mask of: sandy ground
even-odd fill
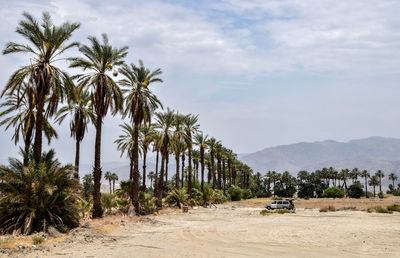
[[[257,201],[261,200],[243,202],[223,204],[209,209],[201,208],[191,210],[187,213],[182,213],[177,210],[157,216],[150,216],[138,219],[129,220],[119,217],[114,224],[105,220],[95,223],[102,233],[97,233],[90,229],[80,228],[73,231],[68,239],[60,243],[42,245],[38,250],[21,253],[17,252],[12,255],[27,257],[278,257],[400,257],[400,213],[386,214],[369,213],[362,211],[343,211],[320,213],[318,209],[298,208],[295,214],[274,214],[267,216],[260,216],[261,208]]]

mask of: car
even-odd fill
[[[273,202],[269,203],[267,203],[265,207],[267,210],[276,209],[285,209],[294,210],[295,208],[294,204],[292,200],[274,200]]]

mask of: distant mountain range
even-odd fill
[[[352,168],[366,169],[373,173],[379,169],[384,170],[387,180],[387,175],[392,172],[400,176],[400,139],[379,137],[369,137],[371,138],[353,140],[346,142],[340,142],[329,140],[309,143],[305,142],[268,148],[244,156],[240,159],[253,168],[254,172],[260,172],[264,174],[269,170],[274,170],[278,172],[288,171],[294,173],[303,170],[314,171],[314,170],[332,166],[337,169]]]

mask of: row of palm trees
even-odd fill
[[[137,212],[139,211],[139,154],[143,157],[142,186],[145,190],[146,166],[146,158],[149,151],[155,151],[157,155],[156,184],[156,195],[158,199],[158,206],[162,208],[162,195],[168,179],[168,165],[170,153],[174,155],[177,162],[182,161],[182,173],[184,169],[186,155],[188,160],[187,177],[188,191],[191,195],[193,180],[193,166],[201,165],[202,187],[204,183],[205,149],[209,149],[208,182],[212,182],[214,187],[225,190],[226,178],[230,184],[235,184],[240,171],[242,185],[248,184],[251,169],[238,161],[232,151],[225,148],[214,138],[209,139],[200,132],[197,115],[183,115],[169,109],[164,112],[155,112],[163,107],[162,103],[150,89],[150,85],[163,82],[159,76],[163,73],[161,69],[149,70],[140,59],[138,66],[124,63],[128,52],[128,47],[116,47],[111,45],[105,33],[100,40],[92,36],[88,36],[88,45],[70,41],[72,34],[80,27],[79,23],[66,22],[59,26],[54,25],[48,13],[43,13],[41,23],[29,14],[25,13],[16,30],[28,43],[8,42],[2,54],[22,53],[27,55],[27,65],[16,70],[11,76],[1,93],[1,97],[6,96],[6,100],[1,106],[6,108],[0,116],[7,116],[0,124],[8,127],[14,127],[14,141],[18,143],[20,134],[24,141],[24,152],[27,154],[32,144],[35,162],[39,164],[42,154],[42,135],[45,134],[49,141],[58,134],[50,122],[53,117],[57,123],[62,123],[67,117],[71,117],[70,123],[71,135],[76,140],[75,177],[79,178],[80,145],[91,122],[96,130],[93,175],[94,186],[93,191],[93,218],[101,217],[103,213],[100,190],[102,174],[101,163],[101,146],[103,119],[110,112],[112,116],[119,113],[131,122],[120,125],[124,133],[116,141],[119,150],[130,159],[130,197]],[[70,68],[79,68],[81,72],[72,76],[55,65],[58,60],[67,60]],[[64,53],[74,47],[78,48],[81,56],[62,58]],[[176,176],[176,187],[183,187],[183,176],[179,175],[179,165],[177,165]],[[194,145],[199,146],[200,160],[194,159]],[[158,172],[159,155],[161,155],[161,166]],[[113,78],[121,74],[121,79],[117,81]],[[61,103],[67,104],[59,109]],[[28,160],[24,160],[24,164],[28,165]]]

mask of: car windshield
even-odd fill
[[[270,204],[276,204],[276,201],[274,201]]]

